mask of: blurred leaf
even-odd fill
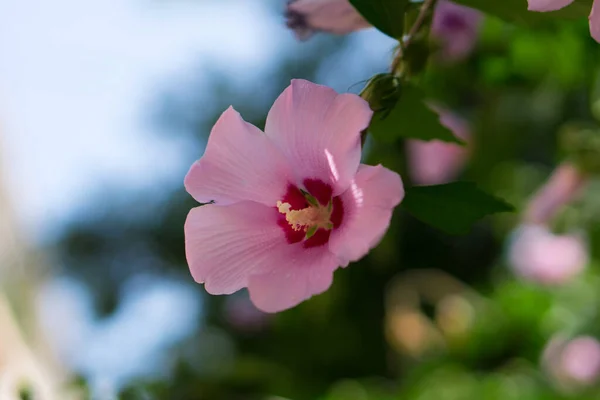
[[[576,0],[570,5],[560,10],[549,12],[536,12],[528,10],[527,0],[503,0],[499,1],[485,0],[456,0],[456,2],[470,7],[478,9],[488,14],[496,16],[504,20],[520,24],[531,25],[558,18],[566,18],[573,19],[587,17],[590,13],[592,6],[593,0]]]
[[[384,141],[391,142],[401,138],[410,138],[428,141],[433,140],[438,140],[462,144],[463,142],[459,139],[448,129],[440,123],[439,115],[428,107],[424,102],[425,98],[425,94],[418,88],[414,86],[408,85],[401,88],[400,95],[398,99],[391,109],[375,112],[369,128],[370,132],[378,139]]]
[[[514,211],[514,207],[504,201],[481,190],[472,182],[455,182],[447,184],[430,186],[415,186],[407,189],[402,205],[405,210],[418,219],[450,234],[465,234],[469,232],[473,223],[487,215],[496,213]]]
[[[362,16],[380,31],[393,38],[400,39],[403,35],[403,28],[404,14],[410,2],[409,0],[350,0],[351,4],[357,9]]]

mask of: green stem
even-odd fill
[[[410,30],[403,40],[401,40],[398,47],[397,54],[392,63],[391,68],[391,72],[398,77],[402,76],[402,62],[404,54],[422,27],[427,18],[427,15],[430,9],[432,9],[436,2],[436,0],[424,0],[417,17]]]

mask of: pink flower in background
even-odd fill
[[[535,194],[525,210],[524,219],[527,223],[536,224],[542,224],[546,223],[553,218],[562,207],[574,200],[578,197],[588,180],[576,167],[569,163],[565,163],[558,166],[549,178],[546,184],[540,189]]]
[[[324,31],[341,35],[347,34],[357,30],[372,27],[356,10],[348,0],[293,0],[288,3],[286,14],[287,20],[287,26],[295,32],[298,39],[303,40],[307,39],[316,31]]]
[[[345,34],[372,26],[354,8],[348,0],[292,0],[288,3],[286,14],[288,27],[293,29],[299,39],[303,40],[309,38],[315,31],[323,31],[338,34]],[[431,33],[433,39],[441,44],[440,58],[449,61],[456,61],[466,56],[472,51],[477,39],[477,35],[482,17],[481,13],[471,8],[455,4],[447,0],[439,0],[434,13]]]
[[[558,10],[571,4],[575,0],[528,0],[528,9],[531,11],[545,12]],[[594,0],[589,18],[589,23],[591,36],[598,42],[600,42],[600,0]]]
[[[440,0],[437,4],[433,18],[431,30],[432,38],[442,46],[438,55],[439,59],[449,62],[458,61],[468,56],[473,50],[476,44],[478,34],[483,15],[477,10],[445,0]]]
[[[247,286],[252,301],[261,311],[272,312],[284,310],[328,289],[332,282],[334,270],[362,257],[379,242],[388,228],[393,209],[402,200],[404,193],[401,179],[397,174],[381,166],[361,165],[360,132],[369,125],[372,113],[366,101],[353,94],[338,94],[332,89],[301,80],[294,80],[275,102],[268,115],[264,133],[254,126],[245,122],[237,112],[230,108],[224,112],[213,128],[203,157],[193,165],[185,179],[186,190],[200,203],[215,202],[191,210],[185,223],[186,255],[193,277],[212,294],[230,294]]]
[[[224,305],[224,315],[228,323],[240,331],[247,332],[255,332],[259,331],[267,326],[269,322],[269,318],[271,314],[267,314],[257,309],[251,302],[247,296],[230,296],[226,301]]]
[[[584,242],[578,235],[555,235],[544,226],[538,225],[525,225],[520,227],[514,235],[509,248],[509,261],[516,274],[524,279],[541,284],[552,285],[563,284],[581,272],[588,263],[588,252]]]
[[[562,369],[566,375],[578,382],[584,384],[593,384],[597,379],[600,374],[600,344],[595,338],[587,336],[583,336],[575,339],[568,343],[563,350],[561,359],[562,363]]]
[[[469,154],[468,148],[454,143],[450,143],[437,140],[428,141],[414,140],[407,140],[407,154],[411,178],[414,183],[420,185],[432,185],[446,183],[452,180],[456,177],[467,161]],[[470,138],[470,127],[466,121],[450,111],[437,107],[430,107],[440,114],[440,122],[462,140],[468,142]]]
[[[580,336],[570,340],[560,336],[556,336],[549,343],[544,351],[542,358],[543,366],[556,382],[562,388],[571,390],[592,385],[599,381],[600,373],[600,343],[596,338],[589,336]]]

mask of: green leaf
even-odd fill
[[[439,115],[433,111],[424,103],[425,95],[419,88],[408,85],[401,88],[399,92],[399,97],[391,109],[379,111],[376,111],[369,127],[369,131],[379,140],[391,142],[403,138],[409,138],[423,140],[427,141],[432,140],[438,140],[463,144],[451,131],[440,123]]]
[[[514,207],[506,202],[479,189],[473,182],[454,182],[448,184],[429,186],[415,186],[406,189],[406,194],[401,206],[409,213],[418,219],[450,234],[465,234],[469,232],[473,223],[488,215],[503,212],[514,212]]]
[[[533,25],[554,19],[561,18],[573,19],[587,17],[590,13],[593,0],[576,0],[570,5],[560,10],[549,12],[536,12],[528,10],[528,0],[455,0],[457,3],[477,9],[485,13],[496,16],[504,20],[520,24]]]
[[[404,14],[411,0],[350,0],[350,2],[366,20],[379,30],[392,38],[400,39],[403,35],[404,21]]]

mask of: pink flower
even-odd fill
[[[573,340],[563,349],[562,356],[562,366],[565,373],[570,377],[578,382],[586,384],[592,384],[598,377],[600,373],[600,344],[595,338],[584,336]]]
[[[331,284],[334,270],[362,257],[378,243],[388,228],[393,209],[404,197],[402,181],[397,174],[381,166],[361,165],[360,132],[368,126],[372,113],[366,101],[353,94],[338,94],[332,89],[301,80],[294,80],[275,102],[268,115],[264,132],[245,122],[232,107],[224,112],[213,128],[203,157],[193,165],[185,179],[186,190],[200,203],[215,202],[192,209],[185,224],[186,254],[192,275],[210,294],[230,294],[247,286],[252,301],[261,311],[272,312],[284,310],[328,289]]]
[[[303,40],[308,38],[316,31],[323,31],[338,34],[345,34],[372,26],[354,8],[348,0],[292,0],[288,3],[286,14],[288,27],[293,29],[299,39]],[[468,55],[472,50],[476,41],[482,14],[471,8],[455,4],[447,0],[440,0],[436,7],[432,24],[432,37],[442,45],[440,56],[443,60],[456,61]]]
[[[569,203],[578,197],[588,180],[573,164],[565,163],[557,167],[550,177],[545,185],[535,194],[525,210],[524,220],[533,224],[543,224],[552,219],[563,206]]]
[[[438,55],[441,60],[449,62],[458,61],[465,58],[471,53],[475,46],[480,25],[482,18],[482,14],[477,10],[450,2],[451,1],[441,0],[437,4],[433,18],[431,30],[432,38],[442,46]]]
[[[308,38],[316,31],[324,31],[341,35],[347,34],[357,30],[372,27],[354,8],[348,0],[291,0],[288,4],[286,13],[287,21],[287,26],[295,32],[298,39],[303,40]]]
[[[569,341],[565,337],[557,336],[550,341],[545,350],[542,359],[545,368],[549,373],[557,382],[562,387],[570,390],[591,385],[597,382],[600,375],[600,343],[594,338],[590,336],[579,336]]]
[[[571,4],[575,0],[528,0],[528,9],[531,11],[545,12],[558,10]],[[591,36],[598,42],[600,42],[600,0],[594,0],[589,18],[590,32]]]
[[[565,283],[583,270],[588,262],[588,254],[584,241],[577,235],[554,235],[546,227],[538,225],[525,225],[520,227],[514,235],[509,250],[509,261],[515,273],[523,279],[546,285],[555,285]]]
[[[412,181],[416,184],[421,185],[432,185],[446,183],[454,179],[463,167],[467,160],[469,153],[468,148],[454,143],[450,143],[437,140],[428,141],[414,140],[407,140],[407,153],[411,177]],[[449,111],[439,107],[430,107],[440,114],[440,123],[453,132],[456,136],[465,141],[470,139],[470,128],[467,122],[455,114]]]

